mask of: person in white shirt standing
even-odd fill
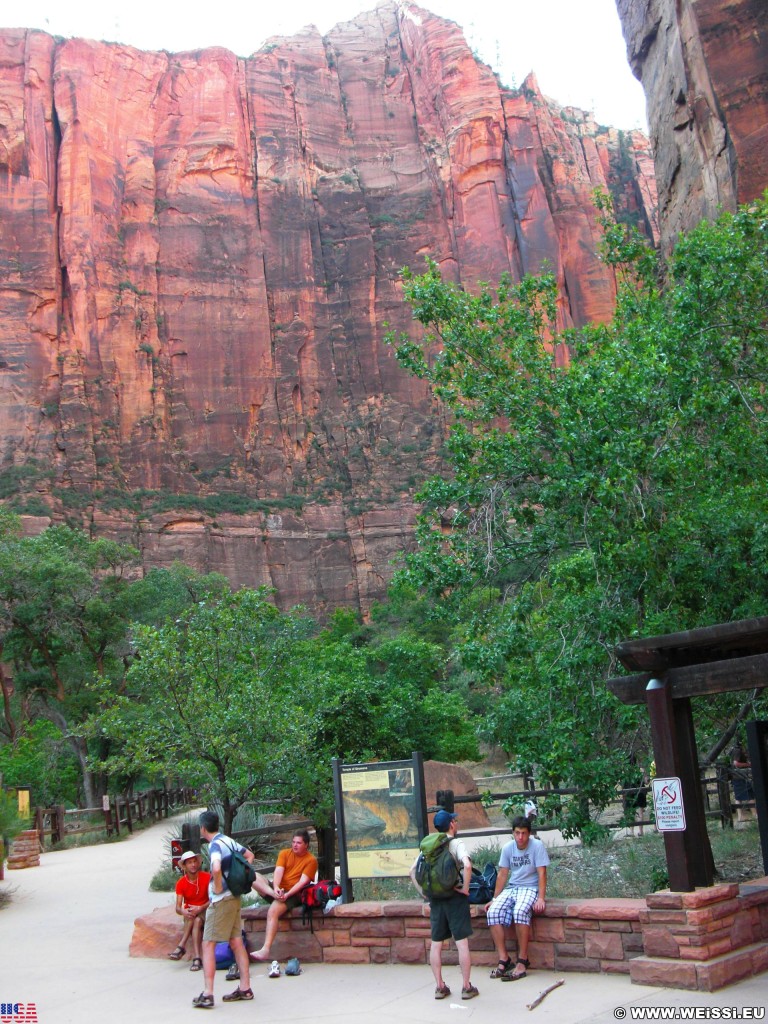
[[[207,911],[203,934],[202,954],[205,988],[193,1001],[193,1006],[206,1009],[214,1007],[213,988],[216,968],[215,957],[216,942],[229,942],[240,972],[240,982],[237,989],[223,996],[223,1002],[229,1002],[254,999],[250,986],[249,959],[242,936],[241,897],[233,895],[228,888],[226,879],[233,851],[238,850],[248,861],[253,862],[253,853],[219,831],[219,818],[215,812],[208,810],[201,813],[199,820],[201,839],[208,842],[211,872],[209,891],[210,904]]]

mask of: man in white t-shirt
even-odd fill
[[[533,911],[540,913],[544,911],[549,856],[543,843],[531,835],[531,825],[528,818],[520,816],[513,820],[513,840],[504,846],[501,853],[494,898],[486,907],[488,925],[498,953],[498,966],[491,972],[491,976],[506,981],[518,980],[526,976],[526,969],[530,966],[527,957],[530,934],[530,923]],[[517,942],[517,956],[515,965],[507,954],[505,929],[514,923]]]
[[[242,936],[241,897],[233,894],[229,889],[227,879],[233,852],[238,851],[251,863],[254,858],[252,852],[219,831],[219,818],[215,812],[206,809],[199,817],[201,839],[209,844],[211,875],[209,886],[209,903],[203,931],[202,955],[204,976],[204,989],[192,1002],[196,1008],[208,1009],[214,1007],[213,988],[216,968],[215,957],[216,942],[229,942],[238,966],[240,983],[235,991],[222,996],[224,1002],[250,1000],[254,998],[250,984],[248,955]]]

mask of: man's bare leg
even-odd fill
[[[264,942],[260,949],[249,954],[250,959],[256,962],[262,962],[269,959],[272,945],[276,936],[280,917],[284,916],[288,909],[286,903],[275,901],[270,904],[266,920],[266,924]]]
[[[444,984],[442,976],[442,949],[443,943],[432,941],[430,948],[430,964],[435,980],[436,988],[442,988]]]

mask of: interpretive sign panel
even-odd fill
[[[419,837],[423,832],[425,811],[422,756],[416,754],[409,760],[360,764],[344,764],[334,761],[334,777],[340,858],[342,862],[342,878],[407,877],[418,852]]]

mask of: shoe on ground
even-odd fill
[[[226,975],[226,981],[232,981],[240,979],[240,974],[239,969],[237,963],[231,965]]]
[[[243,990],[238,987],[233,992],[223,995],[222,1000],[224,1002],[246,1001],[253,1000],[254,996],[252,989],[250,988]]]
[[[281,972],[280,966],[278,961],[274,960],[272,962],[269,970],[268,977],[272,978],[276,978],[280,976]]]
[[[462,989],[461,999],[466,1000],[471,999],[479,995],[479,991],[474,985],[470,985],[467,987]]]
[[[296,976],[302,973],[302,970],[299,959],[295,957],[288,960],[286,967],[284,972],[286,976]]]
[[[445,984],[436,988],[434,997],[437,1001],[445,998],[449,996],[451,992],[450,988]]]
[[[214,998],[212,994],[208,994],[201,992],[192,1002],[193,1006],[197,1008],[214,1008]]]

